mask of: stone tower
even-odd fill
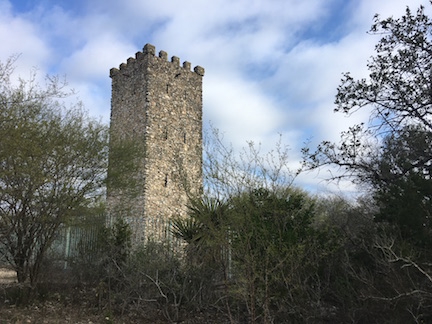
[[[174,216],[185,216],[188,196],[199,194],[202,186],[202,78],[205,72],[202,67],[196,66],[192,72],[190,62],[185,62],[180,66],[179,58],[174,56],[168,61],[166,52],[162,51],[156,57],[154,45],[146,44],[141,52],[136,53],[136,58],[130,58],[118,68],[111,69],[112,86],[110,136],[110,152],[115,145],[124,141],[133,142],[138,152],[134,158],[136,168],[133,176],[133,183],[136,188],[136,194],[130,195],[127,190],[108,188],[107,199],[110,221],[119,216],[123,216],[132,227],[134,243],[144,242],[148,237],[160,240],[169,237],[170,219]],[[111,157],[109,169],[111,173],[122,166],[115,163]]]

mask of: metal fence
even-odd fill
[[[54,260],[64,262],[64,268],[68,268],[68,261],[75,258],[82,256],[83,254],[95,252],[98,247],[98,239],[99,231],[106,225],[105,220],[99,217],[92,222],[88,222],[76,225],[62,226],[59,231],[57,238],[53,243],[49,252],[49,256]],[[124,218],[132,231],[132,244],[135,248],[140,245],[145,244],[151,241],[165,244],[168,250],[178,252],[184,247],[185,243],[182,239],[175,237],[172,232],[172,220],[160,218]]]

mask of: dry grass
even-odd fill
[[[152,307],[147,310],[145,304],[142,309],[132,312],[128,311],[122,314],[112,314],[108,310],[106,306],[98,305],[96,296],[94,290],[82,291],[84,290],[65,289],[55,292],[55,288],[51,291],[43,298],[26,305],[16,306],[10,297],[22,289],[22,284],[18,284],[16,278],[16,272],[7,268],[0,268],[0,324],[7,323],[21,324],[28,323],[40,323],[44,324],[59,323],[96,324],[119,323],[123,324],[142,323],[150,323],[159,324],[170,323],[163,316],[161,312],[156,310]],[[196,314],[192,313],[183,320],[183,324],[210,323],[225,323],[226,321],[220,320],[215,317],[211,320],[203,314]]]
[[[12,291],[19,291],[21,285],[17,284],[16,272],[8,268],[3,268],[0,268],[0,324],[7,323],[13,323],[17,324],[24,323],[108,323],[115,322],[98,310],[90,307],[85,308],[79,307],[82,305],[76,305],[65,303],[55,298],[25,306],[16,306],[9,298]]]

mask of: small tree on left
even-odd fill
[[[36,288],[40,273],[42,261],[61,227],[75,218],[83,215],[86,209],[97,204],[104,192],[103,186],[106,175],[108,144],[108,134],[107,127],[99,122],[90,118],[79,102],[67,108],[63,99],[72,94],[67,89],[67,84],[58,77],[47,77],[43,86],[38,83],[36,73],[32,72],[27,80],[20,79],[16,81],[12,79],[16,57],[12,57],[4,63],[0,63],[0,252],[11,266],[16,270],[18,282],[29,282],[32,289]]]

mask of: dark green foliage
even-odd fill
[[[189,243],[193,243],[197,245],[207,245],[206,241],[210,241],[215,238],[210,236],[215,234],[214,228],[220,228],[225,225],[227,225],[227,204],[220,202],[219,200],[207,197],[203,197],[203,199],[191,199],[188,206],[188,214],[189,218],[185,219],[178,218],[174,219],[173,226],[174,224],[173,232],[176,236],[183,239]]]
[[[121,218],[117,218],[111,229],[109,229],[105,236],[105,244],[113,250],[109,254],[116,257],[117,263],[125,263],[129,255],[131,248],[131,240],[132,232],[127,223]]]
[[[279,319],[303,320],[309,316],[320,318],[325,307],[323,298],[329,283],[323,284],[330,272],[326,263],[337,250],[339,245],[337,237],[331,229],[313,227],[316,208],[313,200],[300,190],[290,189],[271,191],[261,187],[230,198],[226,203],[211,201],[194,202],[190,220],[177,220],[176,235],[186,238],[188,244],[186,251],[188,260],[193,260],[194,268],[202,271],[200,277],[208,281],[200,286],[208,291],[219,287],[215,294],[206,293],[207,302],[215,298],[221,300],[229,318],[247,319],[252,322],[269,322]],[[312,288],[318,283],[326,287],[318,293]],[[322,308],[317,308],[315,303],[322,304]]]
[[[106,216],[103,214],[99,222],[93,222],[90,224],[96,235],[89,240],[85,241],[81,241],[78,247],[78,254],[70,260],[70,265],[72,276],[74,276],[76,281],[83,285],[87,285],[91,286],[101,284],[99,283],[110,284],[112,288],[119,279],[119,275],[126,264],[132,251],[131,238],[132,233],[127,223],[121,218],[117,218],[112,226],[108,227],[105,226]],[[87,230],[84,226],[81,230]]]
[[[402,18],[381,19],[377,14],[371,29],[371,34],[379,34],[381,38],[376,47],[376,53],[368,64],[369,78],[356,80],[349,74],[344,75],[336,97],[336,110],[348,114],[367,108],[371,112],[368,124],[354,125],[341,135],[340,144],[323,141],[313,153],[304,148],[306,168],[316,168],[328,165],[338,166],[343,172],[332,180],[347,178],[369,189],[367,205],[363,202],[345,217],[354,223],[359,216],[366,221],[358,227],[337,223],[337,227],[347,232],[343,236],[344,254],[339,256],[341,277],[336,282],[340,295],[345,296],[344,317],[351,311],[351,318],[347,317],[345,321],[378,322],[429,322],[432,314],[430,310],[432,284],[430,218],[432,210],[431,200],[432,190],[431,168],[432,110],[432,21],[425,13],[424,7],[420,7],[414,15],[408,7]]]
[[[229,277],[229,254],[230,247],[229,230],[231,222],[229,218],[228,208],[227,204],[216,199],[205,196],[201,199],[192,199],[188,206],[189,210],[188,219],[178,218],[174,220],[173,233],[175,236],[184,240],[188,243],[185,249],[185,260],[184,269],[186,278],[188,278],[187,293],[189,306],[195,309],[201,310],[207,308],[220,298],[220,292],[225,290],[227,281]],[[226,306],[226,300],[220,299],[221,304]]]
[[[265,189],[261,188],[237,197],[233,197],[230,201],[231,209],[231,217],[235,219],[240,225],[241,230],[245,229],[244,235],[238,233],[238,237],[250,237],[254,240],[257,239],[262,240],[268,244],[284,244],[288,245],[300,242],[306,237],[312,223],[313,209],[313,202],[309,200],[305,193],[293,190],[286,190],[286,192],[276,193],[272,193]],[[254,242],[251,246],[255,246],[258,242]],[[235,224],[233,228],[238,228]],[[246,229],[249,228],[251,232]]]
[[[410,126],[406,128],[398,134],[394,134],[384,138],[383,151],[381,158],[377,161],[377,168],[380,173],[380,179],[374,183],[375,191],[374,195],[380,210],[376,221],[386,221],[399,227],[403,239],[408,240],[423,248],[427,246],[431,247],[431,228],[430,217],[432,213],[432,181],[431,176],[432,164],[430,160],[432,156],[431,146],[432,140],[432,133],[419,127]]]

